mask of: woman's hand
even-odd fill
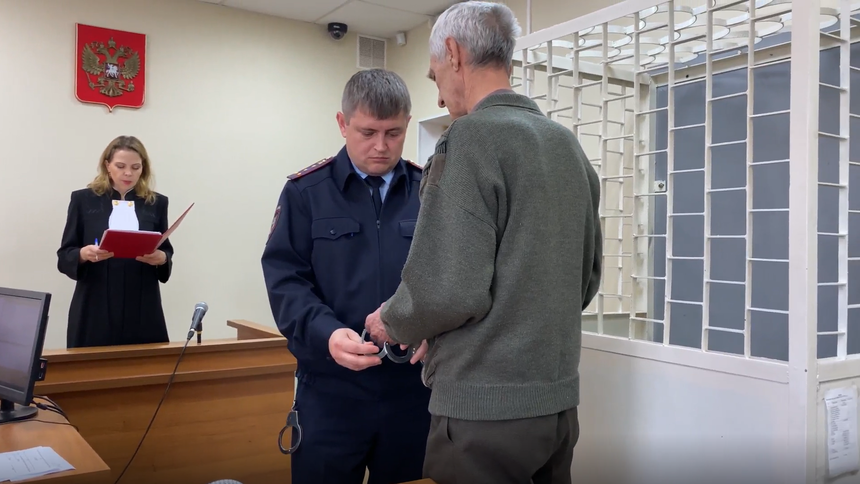
[[[162,265],[166,262],[167,258],[165,253],[161,250],[157,250],[149,255],[144,256],[140,256],[136,258],[137,261],[149,264],[154,266],[158,266]]]
[[[114,256],[113,252],[108,252],[100,249],[99,246],[93,245],[89,245],[82,248],[80,252],[79,258],[81,262],[97,262],[106,260]]]

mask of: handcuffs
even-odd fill
[[[414,347],[409,348],[404,355],[398,355],[393,352],[390,344],[386,342],[382,344],[382,348],[379,352],[371,356],[376,356],[381,359],[386,357],[393,362],[398,364],[410,361],[418,349]],[[367,331],[366,329],[362,331],[361,337],[362,341],[366,341]]]
[[[282,453],[288,455],[294,453],[298,448],[302,439],[302,429],[299,423],[298,413],[295,400],[287,417],[285,427],[279,432],[278,439],[279,448]],[[418,348],[410,346],[404,355],[396,355],[387,341],[382,345],[382,349],[377,353],[373,355],[381,359],[386,357],[393,362],[398,364],[410,361],[416,352]],[[283,438],[286,431],[291,428],[296,430],[296,438],[290,440],[294,440],[289,448],[283,447]],[[365,341],[367,336],[366,328],[361,335],[362,341]]]
[[[296,409],[296,402],[294,398],[293,405],[287,417],[285,427],[279,432],[278,441],[279,448],[282,453],[288,455],[294,453],[298,448],[302,439],[302,429],[299,423],[298,416],[298,412]],[[284,448],[283,443],[283,437],[286,431],[291,428],[295,429],[296,433],[296,437],[295,442],[292,442],[292,432],[291,435],[291,446],[288,448]]]

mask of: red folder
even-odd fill
[[[158,232],[140,231],[112,230],[108,229],[104,233],[100,246],[100,249],[113,253],[115,258],[135,258],[153,253],[158,247],[162,238],[162,234]]]
[[[153,253],[175,230],[193,206],[193,202],[164,234],[152,231],[105,230],[99,248],[106,251],[113,253],[115,258],[135,258]]]

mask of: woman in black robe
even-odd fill
[[[100,158],[97,176],[86,188],[72,192],[61,246],[57,252],[59,271],[77,282],[69,311],[67,333],[67,348],[169,342],[158,282],[166,283],[171,275],[173,248],[168,239],[152,254],[134,259],[113,258],[113,254],[100,249],[98,240],[107,229],[154,231],[164,233],[168,227],[168,198],[151,189],[152,175],[150,160],[143,145],[136,137],[120,136],[109,144]]]

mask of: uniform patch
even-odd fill
[[[278,220],[281,212],[281,207],[280,205],[276,208],[270,228],[270,230],[268,238],[270,240],[277,225]]]
[[[290,180],[294,180],[313,172],[325,166],[334,160],[334,156],[329,158],[323,159],[287,177]]]
[[[427,184],[432,185],[438,185],[446,165],[446,153],[440,153],[433,156],[429,165],[427,176]]]

